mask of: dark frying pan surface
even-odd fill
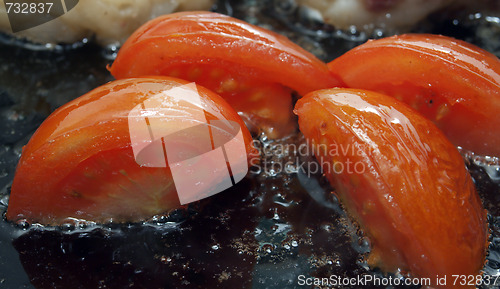
[[[357,226],[348,219],[324,178],[318,175],[308,179],[301,173],[275,173],[273,165],[297,159],[293,153],[266,158],[268,165],[260,172],[253,171],[250,177],[224,192],[166,216],[160,216],[140,224],[118,224],[96,225],[77,222],[54,228],[45,228],[37,225],[15,224],[0,219],[0,288],[291,288],[309,288],[297,285],[299,275],[321,277],[337,276],[350,277],[366,274],[384,276],[380,272],[368,270],[364,258],[369,249],[369,243]],[[5,213],[11,181],[21,149],[38,126],[55,108],[112,79],[105,68],[112,57],[112,51],[102,49],[92,44],[78,44],[50,49],[17,41],[2,35],[0,47],[0,213]],[[236,4],[231,1],[220,1],[217,10],[276,30],[286,35],[324,60],[330,60],[366,40],[363,34],[336,34],[332,28],[306,18],[293,7],[281,6],[272,1],[243,1]],[[456,22],[435,16],[419,26],[418,31],[440,33],[467,40],[500,55],[500,46],[495,39],[500,39],[500,25],[482,17]],[[500,275],[500,184],[492,181],[484,169],[470,161],[469,166],[489,215],[492,237],[485,273]],[[271,141],[262,136],[256,136],[264,145],[301,144],[304,140],[298,135],[285,140]],[[339,288],[383,288],[387,287],[345,286]],[[499,177],[490,170],[490,176]]]

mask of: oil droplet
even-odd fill
[[[74,230],[75,228],[74,224],[66,223],[64,223],[61,227],[62,231],[66,232],[70,232]]]
[[[109,60],[113,60],[116,58],[118,49],[118,45],[114,44],[110,44],[103,48],[101,55],[106,59]],[[88,38],[84,38],[83,40],[82,38],[82,43],[85,44],[89,42]]]
[[[16,225],[22,229],[25,230],[29,229],[31,225],[26,219],[21,219],[17,221],[16,220]]]
[[[277,176],[278,172],[273,168],[272,168],[268,170],[268,176],[273,177]]]
[[[273,252],[274,248],[275,247],[271,244],[265,244],[262,246],[262,250],[267,253],[269,254]]]
[[[171,258],[166,256],[162,256],[160,259],[161,262],[165,264],[166,264],[172,260]]]
[[[4,196],[0,198],[0,205],[5,206],[3,207],[7,207],[9,199],[9,196],[11,195],[4,195]]]

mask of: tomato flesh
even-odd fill
[[[484,264],[487,241],[486,215],[471,178],[458,151],[434,124],[403,103],[384,95],[369,91],[338,88],[313,92],[298,101],[294,111],[299,117],[299,126],[312,148],[325,173],[338,192],[340,199],[352,216],[358,220],[370,238],[372,246],[369,264],[387,271],[393,271],[398,268],[420,277],[429,277],[434,281],[436,275],[452,277],[451,274],[476,275]],[[332,154],[332,148],[343,153]]]
[[[110,70],[116,79],[149,75],[168,75],[196,82],[215,91],[225,98],[237,111],[245,113],[262,122],[262,127],[274,136],[286,134],[294,128],[291,116],[291,89],[303,94],[318,89],[332,87],[339,83],[329,73],[325,63],[321,61],[283,36],[231,17],[215,13],[203,12],[184,12],[162,16],[143,25],[128,39],[120,50]]]
[[[269,136],[278,136],[286,134],[295,129],[295,125],[292,121],[290,114],[292,110],[291,97],[292,90],[276,83],[263,83],[259,81],[248,79],[248,76],[240,75],[222,68],[225,65],[203,64],[193,64],[189,65],[185,64],[173,65],[158,74],[166,75],[195,82],[203,86],[211,89],[225,99],[235,110],[240,112],[250,127],[257,126],[261,129],[267,132]]]
[[[190,83],[183,80],[165,77],[151,77],[120,80],[106,84],[66,104],[50,115],[38,129],[25,147],[18,165],[12,187],[7,214],[7,218],[14,221],[20,219],[47,224],[60,224],[70,217],[102,222],[113,220],[119,222],[138,221],[181,206],[172,178],[170,166],[150,166],[144,163],[139,163],[134,152],[130,120],[130,112],[139,105],[144,105],[145,101],[176,87],[182,87]],[[160,110],[155,107],[142,111],[146,115],[158,115],[161,122],[160,127],[163,131],[175,131],[192,120],[192,115],[198,108],[187,104],[180,105],[169,96],[162,101],[166,106],[164,110]],[[242,120],[234,110],[219,96],[207,89],[198,86],[197,89],[203,106],[219,113],[219,118],[214,115],[207,116],[207,121],[219,119],[233,121],[240,125],[247,154],[252,152],[251,137]],[[194,135],[187,141],[178,140],[178,147],[190,149],[195,152],[203,141],[202,135]],[[208,182],[200,185],[209,187],[214,184]]]
[[[408,34],[370,41],[350,51],[329,63],[329,68],[347,87],[365,89],[380,92],[397,98],[410,105],[435,123],[454,144],[483,155],[500,156],[500,119],[497,115],[500,111],[500,60],[493,55],[468,43],[443,36],[420,34]]]

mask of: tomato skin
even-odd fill
[[[483,266],[487,244],[486,212],[483,208],[471,178],[458,151],[434,124],[404,104],[388,96],[369,91],[337,88],[317,91],[307,95],[297,102],[295,112],[299,117],[299,126],[311,146],[326,175],[338,192],[340,198],[350,214],[358,220],[371,240],[372,250],[368,263],[389,272],[399,268],[419,277],[429,277],[434,281],[437,274],[451,278],[452,274],[476,275]],[[330,148],[336,148],[337,154]]]
[[[339,82],[330,75],[326,64],[285,37],[264,29],[225,15],[207,12],[183,12],[161,16],[143,25],[126,41],[119,51],[116,59],[109,70],[116,79],[149,75],[168,75],[196,82],[216,92],[225,98],[236,110],[258,116],[266,122],[272,122],[278,129],[289,130],[292,110],[290,89],[295,90],[301,95],[314,90],[336,86]],[[251,101],[260,94],[264,94],[263,99]]]
[[[395,97],[410,105],[435,123],[454,144],[483,155],[500,156],[500,119],[497,115],[500,111],[500,60],[492,54],[470,44],[444,36],[420,34],[408,34],[370,41],[353,49],[328,64],[329,69],[348,87],[375,91]]]
[[[166,77],[150,77],[114,81],[97,88],[59,108],[44,121],[24,148],[16,172],[12,187],[6,219],[13,220],[26,219],[31,222],[54,225],[60,224],[68,217],[78,218],[101,222],[112,220],[119,222],[138,221],[180,206],[169,167],[150,167],[138,164],[135,159],[131,141],[131,134],[128,120],[130,111],[151,97],[170,89],[190,84],[183,80]],[[209,90],[199,86],[197,88],[203,104],[216,109],[224,118],[237,122],[241,127],[248,154],[253,152],[251,136],[238,114],[219,96]],[[163,125],[174,130],[185,118],[171,118]],[[187,109],[176,105],[175,110]],[[184,114],[189,118],[189,111]]]
[[[336,84],[335,80],[329,75],[327,66],[321,61],[283,36],[234,18],[221,14],[206,12],[182,12],[162,16],[152,20],[141,27],[127,40],[120,50],[116,59],[110,69],[111,73],[117,78],[121,78],[155,74],[159,73],[171,64],[188,62],[192,63],[219,62],[233,73],[248,75],[272,83],[280,83],[297,91],[301,94]]]

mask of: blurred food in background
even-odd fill
[[[98,43],[105,45],[123,43],[130,34],[142,24],[149,20],[164,14],[168,14],[176,11],[209,10],[215,1],[213,0],[144,0],[140,1],[130,0],[82,0],[71,10],[56,19],[39,26],[19,32],[15,34],[18,37],[26,38],[30,41],[44,43],[71,43],[80,41],[85,38],[90,38],[94,37]],[[10,33],[11,29],[8,20],[6,6],[0,5],[0,31]],[[39,17],[39,15],[33,13],[33,17]]]
[[[289,144],[299,146],[305,143],[304,138],[297,135],[284,140],[270,140],[266,134],[255,137],[262,150],[271,153],[262,155],[262,165],[252,176],[226,192],[217,195],[202,206],[154,218],[142,224],[99,226],[73,220],[61,228],[46,228],[0,221],[0,288],[77,288],[78,283],[95,287],[120,288],[138,286],[160,287],[168,284],[176,288],[297,288],[297,275],[320,277],[369,275],[383,276],[381,272],[369,269],[365,258],[370,249],[370,244],[363,231],[353,224],[342,209],[325,178],[318,173],[307,177],[296,164],[289,167],[291,173],[277,172],[276,167],[295,160],[315,164],[311,156],[302,156],[293,151],[279,153],[279,148]],[[313,1],[297,0],[247,0],[185,1],[189,8],[177,1],[113,1],[82,0],[70,13],[39,27],[18,33],[13,37],[4,12],[5,6],[0,6],[0,44],[0,213],[6,212],[13,175],[23,147],[40,124],[53,110],[92,89],[113,79],[105,67],[114,60],[119,44],[142,23],[158,15],[181,10],[210,10],[229,15],[272,30],[286,36],[324,61],[329,61],[371,38],[387,36],[404,29],[413,32],[443,34],[470,42],[500,56],[500,34],[499,1],[488,0],[420,1],[395,0],[375,1],[323,1],[316,8]],[[464,152],[466,162],[488,214],[491,241],[484,271],[487,276],[500,275],[500,169],[494,160]],[[355,16],[342,25],[331,22],[326,15],[330,6],[341,4]],[[367,24],[367,31],[353,25],[364,18],[376,22]],[[397,11],[408,17],[408,24],[402,25],[391,20],[400,18]],[[377,15],[362,12],[367,6],[378,7]],[[383,9],[392,9],[389,19]],[[395,278],[403,278],[401,272],[396,272]],[[490,284],[479,288],[498,288]]]

